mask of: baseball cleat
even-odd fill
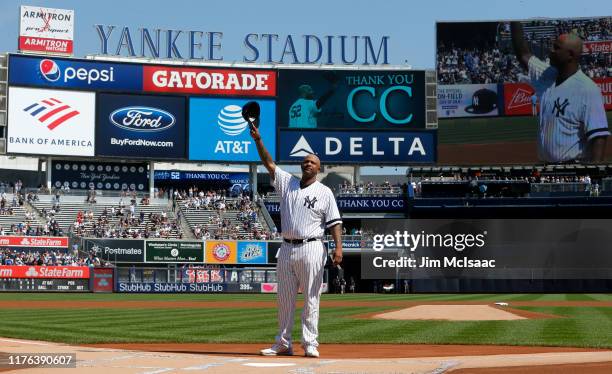
[[[278,344],[274,344],[271,348],[263,349],[260,351],[261,355],[266,356],[281,356],[279,355],[289,356],[293,355],[292,347],[288,347],[283,345]]]
[[[305,349],[305,356],[308,357],[312,357],[317,358],[319,357],[319,353],[316,347],[312,346],[310,346]]]

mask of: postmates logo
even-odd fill
[[[231,250],[227,244],[223,243],[218,243],[213,247],[212,252],[214,258],[218,261],[225,261],[229,258],[231,254]]]

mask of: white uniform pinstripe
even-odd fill
[[[298,289],[302,288],[305,301],[302,316],[302,345],[317,347],[319,308],[319,304],[326,254],[322,241],[318,240],[299,244],[283,243],[280,249],[277,266],[278,290],[277,294],[279,330],[276,340],[277,344],[291,347],[292,341],[291,337],[294,320],[295,305]],[[299,239],[322,238],[325,228],[341,223],[340,215],[333,194],[330,189],[317,181],[305,188],[300,188],[300,181],[276,166],[273,185],[281,197],[280,203],[282,234],[285,239]]]
[[[561,162],[575,160],[579,160],[585,156],[586,145],[592,138],[610,135],[601,92],[595,83],[580,70],[557,86],[556,81],[558,73],[555,68],[533,56],[529,61],[529,77],[537,95],[540,99],[540,121],[538,143],[538,151],[540,159],[549,162]]]

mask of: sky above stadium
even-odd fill
[[[222,47],[217,52],[217,57],[222,57],[225,62],[242,61],[245,56],[253,56],[246,50],[244,39],[247,34],[279,34],[279,40],[273,47],[275,56],[280,56],[287,35],[292,35],[295,39],[297,51],[304,50],[302,35],[309,34],[322,38],[326,35],[366,35],[372,37],[375,49],[383,36],[388,36],[388,63],[395,65],[410,65],[416,68],[433,68],[435,49],[435,21],[444,21],[582,17],[612,15],[612,4],[607,0],[565,1],[541,0],[537,1],[445,0],[435,0],[420,2],[401,0],[370,1],[360,0],[313,0],[300,2],[283,0],[251,1],[235,0],[220,1],[188,0],[123,0],[89,1],[77,0],[21,1],[1,0],[0,5],[0,52],[13,52],[17,50],[19,22],[19,5],[26,5],[70,9],[75,10],[75,56],[79,57],[100,52],[100,38],[95,30],[94,24],[127,26],[135,32],[140,27],[155,29],[193,30],[224,33],[221,39]],[[116,49],[119,30],[115,36],[110,48]],[[259,50],[263,55],[262,44],[260,40]]]

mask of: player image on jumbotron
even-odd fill
[[[527,69],[529,81],[535,91],[540,103],[538,141],[538,155],[541,161],[554,163],[574,161],[595,162],[603,161],[607,138],[610,134],[601,92],[598,86],[580,69],[580,60],[583,50],[583,42],[580,36],[572,31],[559,35],[553,43],[548,56],[549,64],[533,55],[524,37],[523,27],[520,22],[511,22],[511,29],[513,46],[517,57],[522,67]]]
[[[612,158],[612,147],[606,146],[610,135],[609,124],[612,118],[612,94],[609,88],[612,81],[612,16],[581,18],[467,22],[438,22],[437,27],[437,62],[439,137],[439,162],[443,164],[472,164],[491,163],[502,164],[537,163],[550,164],[611,162]]]
[[[299,98],[292,104],[289,110],[289,128],[317,128],[317,118],[321,112],[323,106],[334,93],[337,87],[337,78],[333,72],[327,72],[323,76],[330,84],[330,88],[322,95],[317,100],[316,93],[310,84],[303,84],[298,87]]]

